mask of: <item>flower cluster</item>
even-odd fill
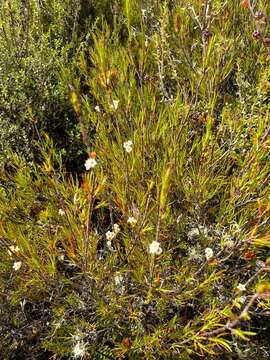
[[[123,143],[123,146],[126,152],[130,153],[132,150],[133,142],[131,140],[127,140],[129,141]]]
[[[110,250],[112,249],[111,241],[115,238],[120,231],[120,228],[118,224],[114,224],[113,227],[113,231],[107,231],[106,234],[107,244]]]
[[[155,255],[160,255],[162,253],[162,249],[159,242],[157,241],[153,241],[149,246],[149,253]]]

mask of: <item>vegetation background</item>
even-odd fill
[[[270,125],[269,121],[270,71],[270,4],[268,0],[61,0],[2,0],[0,6],[0,311],[0,359],[199,359],[270,359],[269,331],[270,297],[269,273],[270,259],[269,217],[270,213]]]

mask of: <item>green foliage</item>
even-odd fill
[[[36,1],[32,0],[18,1],[3,0],[0,6],[0,95],[1,99],[0,116],[0,161],[1,167],[5,162],[7,153],[11,150],[24,155],[30,161],[40,159],[37,150],[32,140],[39,140],[41,131],[46,131],[54,140],[57,147],[63,154],[70,170],[79,170],[76,165],[77,160],[82,161],[84,152],[76,119],[66,95],[66,89],[63,85],[59,76],[61,67],[66,66],[73,72],[72,56],[76,51],[85,35],[85,30],[100,16],[105,12],[105,8],[109,8],[108,3],[104,2],[99,11],[97,2],[72,0],[73,1]]]
[[[269,343],[264,339],[269,307],[269,230],[270,172],[269,111],[268,107],[269,87],[268,47],[265,40],[268,29],[267,16],[259,23],[253,13],[257,8],[267,14],[270,10],[267,2],[258,2],[255,9],[245,9],[236,1],[194,1],[189,4],[185,1],[137,2],[126,0],[122,2],[88,2],[89,8],[81,1],[71,2],[78,14],[72,18],[69,2],[54,2],[50,9],[47,1],[34,9],[42,32],[30,32],[29,38],[37,36],[34,51],[22,60],[38,73],[29,80],[38,95],[35,99],[22,89],[21,80],[27,76],[24,69],[10,78],[4,74],[12,89],[17,87],[18,97],[5,97],[5,106],[15,117],[17,106],[21,106],[23,119],[30,127],[23,127],[25,146],[33,125],[38,137],[39,162],[30,162],[28,158],[6,150],[7,161],[0,174],[0,258],[1,324],[0,350],[6,359],[12,359],[12,350],[27,358],[35,346],[36,354],[44,352],[44,356],[93,359],[195,359],[204,356],[210,359],[225,358],[225,353],[257,359],[269,351]],[[59,112],[53,112],[56,123],[68,125],[66,143],[72,150],[74,137],[77,143],[74,157],[59,150],[60,138],[53,123],[45,127],[39,106],[45,102],[44,114],[56,98],[61,100]],[[57,59],[57,66],[47,67],[38,60],[49,52]],[[67,156],[78,161],[75,166],[81,172],[70,174],[66,163]],[[251,36],[254,28],[260,28],[261,41]],[[45,97],[38,79],[42,79],[48,90]],[[3,136],[12,132],[7,121]],[[60,113],[71,114],[66,123]],[[97,15],[99,4],[104,16]],[[21,8],[17,16],[22,21]],[[19,49],[12,43],[9,49]]]

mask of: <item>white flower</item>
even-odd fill
[[[214,254],[212,249],[210,248],[206,248],[205,251],[206,260],[208,261],[213,257],[213,253]]]
[[[90,169],[95,167],[97,165],[97,161],[93,158],[88,158],[85,163],[85,166],[86,170],[90,170]]]
[[[114,224],[113,227],[113,232],[115,233],[115,237],[120,231],[120,228],[118,224]]]
[[[19,248],[18,246],[14,247],[16,246],[13,245],[9,246],[8,255],[11,256],[14,254],[12,253],[18,253],[20,249]]]
[[[112,244],[110,240],[108,240],[107,243],[107,245],[110,251],[114,251],[113,250]]]
[[[149,253],[152,254],[160,255],[162,253],[162,249],[159,242],[155,241],[153,241],[149,246]]]
[[[76,358],[81,358],[85,355],[86,349],[86,344],[84,342],[80,341],[78,341],[74,347],[73,350],[73,357]]]
[[[246,296],[242,296],[239,298],[239,302],[243,304],[244,304],[247,298]]]
[[[58,213],[60,216],[64,216],[65,215],[65,211],[64,210],[60,208],[58,212]]]
[[[14,262],[13,267],[14,270],[17,271],[21,268],[22,264],[22,262],[20,261],[16,261],[18,262]]]
[[[137,223],[137,219],[134,217],[132,216],[127,219],[127,223],[131,225],[131,227],[134,227]]]
[[[120,228],[118,224],[114,224],[113,227],[113,231],[107,231],[106,234],[106,239],[108,240],[107,243],[108,247],[112,249],[111,244],[111,240],[113,240],[117,235],[120,231]]]
[[[133,142],[130,140],[128,141],[123,143],[123,146],[126,151],[127,153],[128,151],[128,153],[132,151]]]
[[[119,104],[119,100],[113,100],[111,105],[111,109],[117,110]]]
[[[237,290],[242,291],[246,291],[246,288],[244,284],[239,283],[237,287]]]
[[[98,112],[100,112],[101,111],[99,106],[97,104],[94,109]]]
[[[116,236],[114,232],[110,231],[107,231],[106,234],[106,239],[109,241],[113,240],[115,237]]]

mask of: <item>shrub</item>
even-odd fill
[[[239,2],[193,2],[190,6],[183,2],[165,2],[158,6],[154,2],[140,11],[141,3],[132,4],[128,0],[123,3],[124,13],[108,25],[104,19],[96,22],[73,58],[74,71],[62,66],[61,81],[67,92],[87,154],[79,166],[86,171],[76,175],[67,173],[62,156],[47,135],[41,134],[40,152],[43,160],[38,164],[30,164],[20,156],[13,154],[1,175],[0,213],[1,277],[1,290],[5,312],[0,312],[2,331],[8,334],[0,339],[0,349],[8,360],[12,349],[25,356],[36,350],[36,359],[42,350],[47,352],[45,356],[127,359],[168,359],[225,358],[225,353],[257,359],[269,353],[266,331],[269,308],[269,125],[267,107],[269,88],[266,43],[251,38],[254,22],[249,10],[240,6]],[[260,32],[268,31],[265,21]],[[264,4],[263,12],[269,11],[269,6]],[[255,52],[258,56],[255,66],[253,60]]]
[[[46,131],[54,140],[58,150],[62,152],[68,167],[72,171],[78,170],[76,166],[77,160],[82,161],[84,154],[77,121],[66,97],[66,92],[59,75],[63,66],[69,67],[73,71],[73,56],[84,37],[86,29],[100,16],[107,11],[109,18],[110,14],[108,3],[104,2],[98,13],[98,3],[90,1],[60,1],[53,2],[45,0],[40,2],[31,0],[23,1],[12,1],[6,0],[1,3],[0,30],[1,41],[0,46],[1,57],[0,62],[0,95],[1,99],[0,116],[1,131],[0,136],[0,164],[3,165],[8,152],[12,150],[25,156],[31,161],[40,159],[33,140],[39,140],[41,131]]]

